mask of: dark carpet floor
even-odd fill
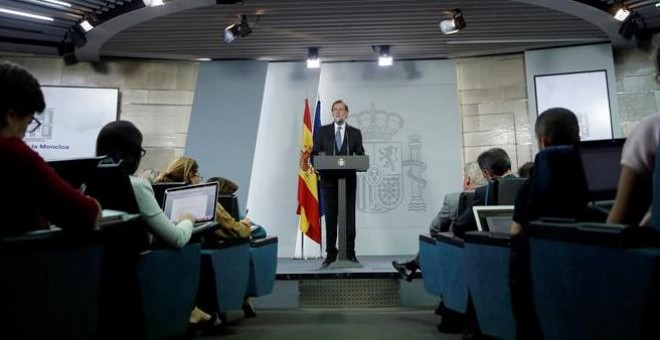
[[[296,339],[315,340],[330,339],[334,340],[351,339],[402,339],[406,340],[425,339],[458,340],[462,338],[460,334],[441,334],[436,329],[436,325],[441,319],[429,309],[379,308],[377,309],[345,309],[339,310],[317,309],[310,309],[290,311],[257,311],[258,317],[244,320],[241,314],[229,314],[229,320],[231,325],[227,327],[234,333],[207,337],[199,337],[199,339],[273,339],[292,340]]]

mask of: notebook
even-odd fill
[[[217,181],[203,184],[166,189],[163,203],[163,210],[168,219],[174,222],[178,221],[180,216],[185,213],[191,213],[195,218],[194,229],[205,228],[215,223],[215,211],[217,195],[219,184]]]
[[[510,233],[510,229],[513,219],[514,205],[502,205],[500,206],[474,206],[473,209],[477,225],[478,231],[488,231],[506,233]]]

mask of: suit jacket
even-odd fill
[[[312,162],[315,155],[364,155],[364,150],[362,142],[362,136],[360,130],[345,123],[346,128],[341,149],[337,149],[335,145],[335,135],[334,122],[320,127],[318,133],[314,135],[314,146],[312,152]],[[328,172],[325,173],[321,172],[321,182],[323,187],[332,187],[336,186],[337,178],[342,175],[336,173]],[[348,174],[349,181],[356,176],[354,172]]]
[[[461,192],[453,192],[445,195],[443,205],[441,209],[431,223],[430,230],[431,236],[436,235],[442,232],[447,232],[452,222],[456,220],[458,212],[459,200]]]
[[[472,231],[477,230],[477,226],[472,207],[473,206],[493,205],[495,202],[495,198],[492,194],[493,184],[491,180],[486,185],[479,187],[474,190],[475,196],[472,206],[466,208],[461,215],[457,217],[452,229],[455,235],[462,237],[468,231]],[[500,180],[504,180],[517,177],[513,174],[508,174],[500,178]]]

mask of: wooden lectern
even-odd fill
[[[369,156],[363,155],[318,155],[313,158],[314,168],[322,174],[326,172],[365,172],[369,167]],[[346,239],[347,211],[346,188],[346,177],[338,178],[338,229],[337,233],[338,237],[338,256],[336,261],[330,264],[329,268],[335,269],[344,268],[361,268],[361,264],[347,260]]]

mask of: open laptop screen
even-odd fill
[[[165,193],[163,208],[165,215],[172,221],[178,221],[181,214],[189,213],[195,216],[195,222],[209,222],[214,220],[217,193],[219,186],[217,182],[213,182],[203,184],[167,189]]]
[[[478,231],[491,231],[496,232],[509,233],[511,229],[510,229],[513,219],[514,205],[503,205],[499,206],[474,206],[473,210],[477,224]]]

